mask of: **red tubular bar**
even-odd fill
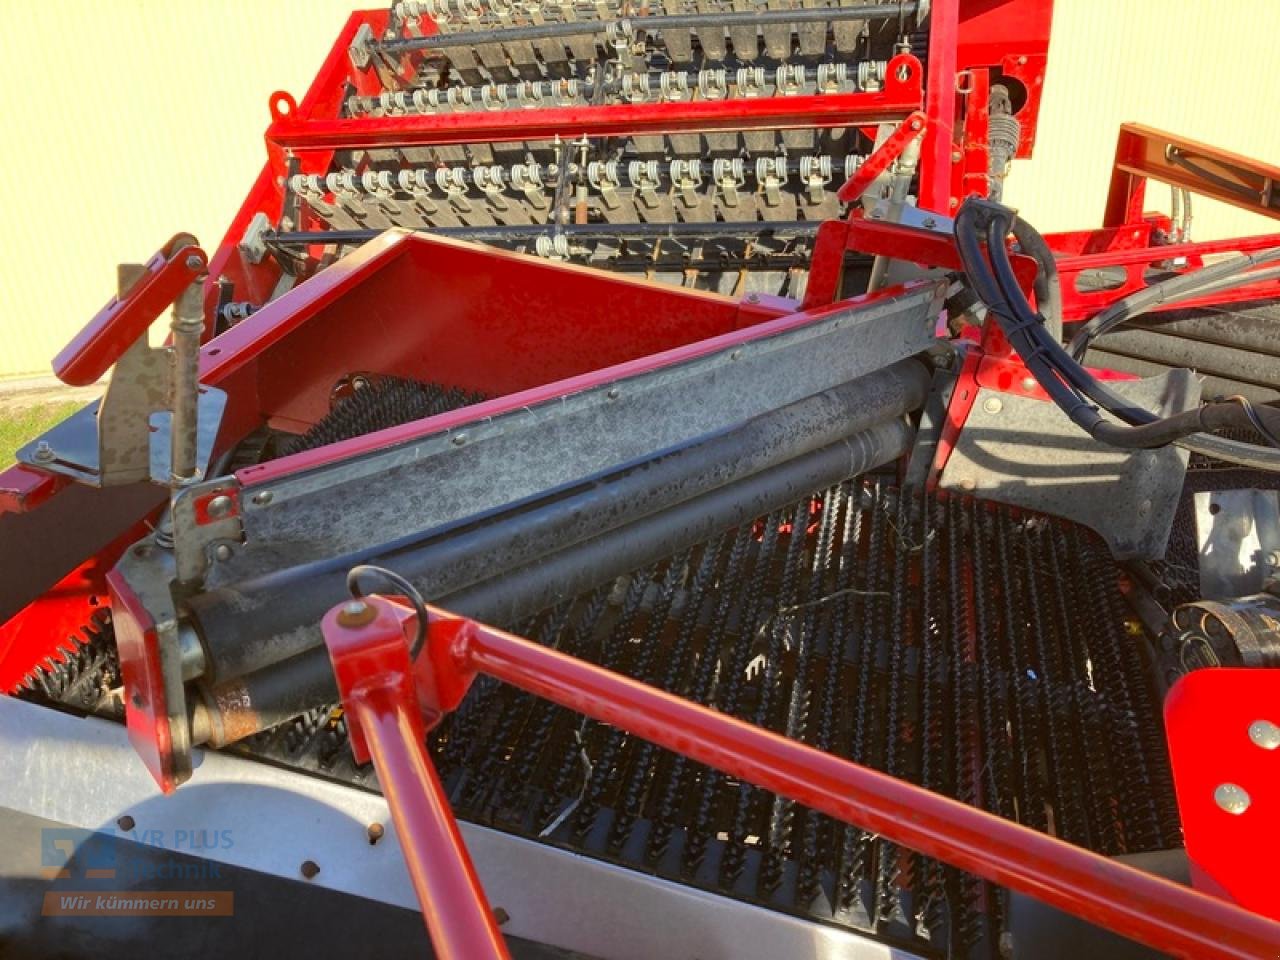
[[[1280,956],[1280,925],[1243,909],[862,766],[837,757],[516,636],[432,610],[432,635],[442,626],[454,666],[465,675],[479,671],[839,819],[1064,910],[1153,947],[1186,958],[1221,960]]]
[[[901,119],[920,107],[923,99],[922,64],[910,54],[900,54],[889,61],[883,90],[872,92],[750,98],[728,100],[582,106],[515,111],[484,111],[344,119],[304,118],[293,110],[277,114],[266,135],[267,143],[278,151],[324,150],[394,146],[401,147],[479,141],[519,141],[549,139],[557,135],[568,137],[796,127],[824,128],[862,125]]]
[[[422,718],[413,701],[391,684],[365,687],[342,700],[347,711],[356,715],[386,799],[435,952],[439,960],[478,960],[510,957],[468,853],[438,775],[426,751]]]

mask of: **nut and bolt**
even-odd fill
[[[40,440],[33,454],[34,459],[40,462],[48,462],[55,459],[55,453],[47,441]]]
[[[456,446],[463,446],[468,440],[466,433],[459,433],[454,435],[451,439],[452,444]]]
[[[608,400],[612,401],[618,399],[620,395],[620,388],[614,387],[608,390],[606,395]]]
[[[361,627],[368,624],[376,617],[377,613],[375,608],[362,599],[353,599],[343,605],[338,614],[337,621],[340,626],[351,628]]]
[[[922,221],[922,225],[927,229],[934,229],[937,225],[937,220],[931,217],[927,217]]]
[[[270,491],[260,491],[252,496],[251,501],[254,505],[263,506],[270,504],[273,499],[273,493]]]
[[[204,265],[203,259],[197,255],[188,255],[185,261],[185,264],[187,268],[194,271],[203,269]]]
[[[210,518],[215,520],[224,518],[231,513],[233,506],[233,502],[230,496],[224,494],[220,494],[212,498],[209,502],[206,509],[207,514]]]
[[[1241,815],[1249,808],[1251,801],[1249,794],[1240,786],[1232,783],[1222,783],[1214,791],[1214,800],[1222,810],[1233,815]]]
[[[1257,746],[1265,750],[1275,750],[1280,748],[1280,726],[1268,720],[1259,719],[1253,722],[1248,729],[1249,738]]]

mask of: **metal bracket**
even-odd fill
[[[18,461],[93,486],[121,485],[148,480],[167,485],[189,482],[205,470],[226,402],[223,391],[198,385],[199,346],[204,327],[203,285],[208,259],[190,235],[178,234],[145,265],[123,265],[118,269],[118,293],[53,361],[56,374],[66,383],[89,385],[115,364],[103,397],[17,451]],[[171,345],[154,349],[147,344],[150,324],[172,304]]]
[[[1194,503],[1202,599],[1223,600],[1261,593],[1280,570],[1280,491],[1246,489],[1199,492],[1194,495]]]
[[[1085,434],[1051,401],[983,387],[978,393],[940,478],[942,487],[1080,522],[1101,534],[1119,559],[1163,557],[1182,488],[1188,454],[1174,446],[1153,450],[1126,450],[1104,446]],[[1199,401],[1199,385],[1190,371],[1176,370],[1157,378],[1111,384],[1114,391],[1139,406],[1167,415],[1190,409]]]

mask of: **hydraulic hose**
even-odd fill
[[[1274,277],[1276,273],[1269,271],[1252,274],[1245,273],[1251,268],[1280,259],[1280,247],[1276,247],[1221,262],[1153,284],[1118,301],[1089,320],[1073,337],[1068,351],[1076,361],[1082,361],[1091,343],[1099,337],[1118,326],[1156,307],[1185,298],[1229,288],[1236,285]]]
[[[1259,418],[1271,433],[1280,428],[1280,411],[1267,410],[1265,415],[1246,404],[1214,403],[1164,419],[1132,406],[1093,377],[1052,338],[1019,289],[1004,242],[1014,223],[1013,212],[1004,207],[972,197],[957,215],[954,230],[960,255],[968,278],[1035,379],[1070,419],[1097,440],[1120,448],[1152,448],[1182,441],[1193,435],[1225,427],[1254,427],[1254,418]],[[1280,451],[1198,435],[1194,442],[1218,455],[1237,453],[1247,456],[1250,465],[1269,464],[1265,469],[1280,469]],[[980,220],[985,220],[989,268],[984,257],[978,230]],[[1098,408],[1086,400],[1086,396],[1125,423],[1106,420]]]

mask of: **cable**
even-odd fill
[[[1250,400],[1244,396],[1238,394],[1225,398],[1229,401],[1238,402],[1244,410],[1247,417],[1254,428],[1266,441],[1274,447],[1280,448],[1280,438],[1265,425]]]
[[[1201,448],[1207,445],[1229,453],[1242,447],[1250,465],[1270,461],[1266,469],[1280,469],[1280,455],[1272,459],[1269,455],[1278,453],[1248,443],[1229,448],[1232,441],[1197,435],[1225,427],[1252,426],[1252,418],[1262,422],[1261,412],[1228,403],[1213,403],[1162,419],[1141,408],[1134,407],[1098,381],[1049,336],[1040,317],[1031,309],[1016,280],[1005,244],[1015,216],[1008,208],[975,197],[965,202],[955,220],[954,233],[967,277],[1032,375],[1070,419],[1100,442],[1123,448],[1153,448],[1184,440],[1192,435]],[[980,242],[979,221],[985,222],[989,267]],[[1108,422],[1086,396],[1124,423]]]
[[[1280,246],[1244,255],[1152,284],[1116,302],[1089,320],[1076,334],[1070,343],[1069,352],[1075,360],[1082,361],[1091,343],[1099,337],[1120,325],[1158,306],[1205,292],[1211,292],[1241,283],[1253,282],[1257,279],[1268,279],[1269,275],[1257,275],[1244,273],[1252,267],[1280,260]]]
[[[416,635],[409,652],[411,661],[415,661],[425,644],[429,616],[425,602],[420,593],[406,578],[386,568],[368,564],[362,564],[352,567],[348,572],[346,580],[347,588],[352,597],[361,598],[365,596],[358,582],[362,576],[369,575],[380,577],[385,581],[400,590],[412,603],[418,616]]]

